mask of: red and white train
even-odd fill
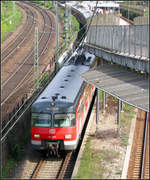
[[[75,150],[78,144],[79,140],[82,130],[89,108],[95,89],[95,87],[86,83],[80,76],[80,74],[96,66],[97,62],[95,56],[87,52],[82,52],[82,54],[73,56],[70,59],[59,71],[52,81],[34,103],[33,102],[31,113],[32,111],[31,126],[31,143],[33,147],[38,150],[50,150],[58,152],[62,150]]]

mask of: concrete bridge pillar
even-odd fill
[[[103,113],[105,113],[106,101],[106,94],[103,90]]]
[[[122,103],[120,99],[118,99],[118,106],[117,119],[118,130],[118,134],[120,134],[120,115],[121,107],[121,103]]]

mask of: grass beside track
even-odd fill
[[[1,42],[3,42],[7,37],[10,32],[13,32],[21,21],[22,16],[21,12],[17,6],[14,3],[14,6],[12,1],[2,1],[1,4]]]
[[[15,165],[15,161],[12,159],[10,159],[5,166],[5,168],[3,168],[2,173],[2,177],[0,178],[6,178],[6,177],[9,172],[10,168],[11,168]]]

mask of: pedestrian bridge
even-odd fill
[[[87,51],[94,54],[101,59],[106,60],[100,65],[94,69],[81,74],[81,77],[87,82],[94,85],[98,89],[110,94],[118,99],[118,111],[120,111],[120,101],[127,103],[138,108],[147,112],[149,112],[149,83],[147,74],[149,74],[149,26],[145,24],[143,25],[127,25],[123,20],[115,19],[116,25],[113,25],[113,19],[109,19],[112,17],[107,17],[106,21],[111,23],[108,25],[104,25],[104,20],[97,17],[89,28],[85,42],[84,47]],[[113,63],[108,64],[107,61],[111,62]],[[141,71],[146,73],[141,74]],[[123,68],[127,66],[129,68]],[[136,72],[132,70],[138,71]]]

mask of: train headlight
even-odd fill
[[[65,134],[65,139],[71,139],[72,137],[72,135],[71,134],[67,134],[66,136]]]
[[[38,134],[34,134],[34,138],[40,138],[40,135]]]

